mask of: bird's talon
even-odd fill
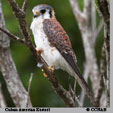
[[[54,67],[53,66],[49,66],[48,69],[52,71],[54,71]]]
[[[36,48],[36,52],[37,51],[39,55],[41,55],[43,51],[40,47],[40,49]]]
[[[43,73],[44,77],[48,77],[49,76],[45,73]]]

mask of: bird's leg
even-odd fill
[[[53,72],[54,71],[54,67],[53,66],[49,66],[48,69]],[[42,70],[44,77],[48,77],[48,75],[44,72],[43,68]]]
[[[36,48],[36,50],[38,53],[38,55],[41,55],[43,51],[41,48]],[[41,68],[43,65],[43,64],[39,62],[37,65],[37,66]],[[48,77],[48,75],[44,72],[43,68],[42,70],[44,77]]]
[[[39,56],[42,54],[43,50],[40,48],[36,48],[36,50]],[[43,64],[40,62],[38,62],[37,65],[37,67],[41,67],[39,68],[43,67]]]
[[[43,51],[41,48],[36,48],[36,50],[38,53],[38,55],[41,55]]]
[[[37,51],[39,55],[41,55],[43,51],[41,48],[36,48]],[[54,67],[53,66],[49,66],[48,69],[53,72],[54,71]],[[42,70],[44,77],[48,77],[48,76],[43,70],[42,68]],[[42,67],[44,65],[40,63],[37,64],[38,67]]]
[[[38,53],[38,55],[41,55],[43,51],[41,48],[36,48],[36,50]],[[41,67],[39,68],[43,67],[43,63],[39,62],[37,63],[37,67]]]
[[[45,73],[43,73],[44,78],[45,77],[47,77],[49,76]]]

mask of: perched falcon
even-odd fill
[[[74,77],[75,77],[76,80],[80,85],[86,92],[89,91],[88,85],[87,84],[81,74],[77,66],[76,59],[76,57],[72,48],[69,37],[68,36],[63,28],[60,24],[56,19],[55,17],[55,13],[52,7],[48,5],[42,4],[33,8],[32,12],[33,12],[34,17],[30,28],[31,28],[33,33],[36,46],[36,48],[38,52],[46,62],[48,65],[48,66],[52,67],[56,69],[60,69],[59,68],[67,72]]]

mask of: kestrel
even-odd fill
[[[76,80],[84,90],[89,91],[87,84],[81,74],[78,67],[77,66],[77,62],[76,57],[71,45],[70,40],[68,36],[63,28],[57,20],[55,16],[55,13],[52,7],[48,5],[44,4],[42,4],[33,8],[32,12],[33,12],[34,17],[30,27],[32,30],[34,36],[34,40],[36,45],[36,48],[38,52],[42,57],[48,65],[49,67],[53,67],[55,69],[59,69],[59,68],[67,72],[74,77],[75,77]]]

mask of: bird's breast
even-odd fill
[[[55,48],[57,47],[51,46],[51,44],[48,40],[48,38],[43,29],[43,21],[41,20],[36,20],[38,21],[33,21],[31,25],[31,27],[34,37],[34,39],[36,46],[37,49],[42,49],[42,51],[43,51],[41,55],[46,62],[49,66],[53,66],[57,69],[60,68],[66,71],[69,69],[69,65],[68,64],[62,56],[60,52]]]
[[[37,49],[42,49],[42,51],[43,51],[41,55],[48,65],[53,66],[58,68],[58,64],[59,66],[58,62],[61,56],[61,55],[57,49],[53,46],[51,46],[51,44],[48,40],[48,38],[43,29],[43,21],[37,21],[39,22],[34,21],[36,22],[32,22],[31,27],[34,37],[34,39],[36,46]]]

